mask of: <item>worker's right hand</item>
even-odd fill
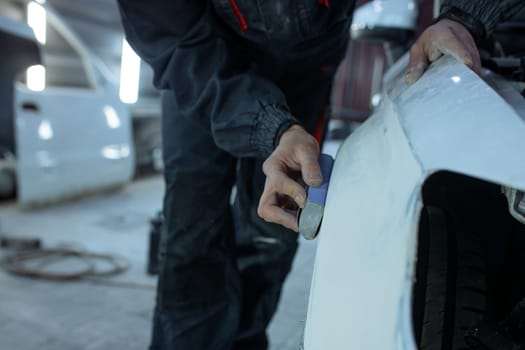
[[[418,80],[431,63],[446,54],[451,55],[468,66],[478,74],[481,72],[481,64],[479,52],[472,36],[466,28],[460,23],[447,19],[443,19],[426,29],[412,46],[410,50],[410,59],[406,76],[406,82],[411,84]]]
[[[320,150],[319,145],[315,138],[298,125],[293,125],[282,134],[277,147],[263,164],[263,171],[266,176],[265,186],[259,202],[258,211],[259,216],[269,222],[280,224],[297,232],[298,228],[296,217],[297,207],[303,208],[306,203],[306,193],[304,185],[313,186],[320,186],[322,182],[322,175],[318,160]]]

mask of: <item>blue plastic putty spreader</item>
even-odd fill
[[[334,160],[330,155],[324,154],[320,154],[319,161],[323,179],[322,185],[318,187],[309,187],[307,190],[307,201],[303,209],[300,210],[298,214],[298,221],[299,231],[306,239],[311,240],[315,238],[319,231],[323,216],[325,203],[328,190],[329,182],[334,162]]]

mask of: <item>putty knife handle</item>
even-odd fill
[[[318,234],[323,217],[324,211],[324,207],[328,190],[328,186],[334,161],[332,157],[322,153],[319,158],[319,162],[323,178],[322,186],[316,187],[309,187],[307,191],[307,200],[305,206],[298,211],[298,221],[299,231],[305,239],[311,240],[315,238]]]

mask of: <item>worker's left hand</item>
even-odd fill
[[[282,134],[278,146],[263,164],[263,171],[266,176],[265,186],[259,202],[258,213],[260,217],[269,222],[277,223],[297,232],[298,228],[296,217],[297,207],[304,207],[306,200],[306,192],[303,184],[311,186],[318,186],[322,184],[322,175],[318,160],[320,149],[316,139],[308,133],[299,125],[293,125]]]
[[[467,29],[459,23],[448,19],[443,19],[426,29],[412,46],[410,50],[410,58],[406,78],[407,83],[411,84],[420,78],[429,65],[431,63],[446,54],[450,54],[468,66],[474,71],[479,74],[481,70],[481,63],[478,49],[473,38]]]

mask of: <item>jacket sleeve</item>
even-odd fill
[[[521,10],[525,8],[525,0],[444,0],[442,4],[442,12],[451,7],[455,7],[470,15],[481,22],[484,26],[484,30],[488,34],[492,33],[495,27],[500,23],[510,19]]]
[[[217,26],[223,26],[217,20],[212,12],[210,1],[192,0],[119,0],[119,7],[127,40],[143,60],[147,62],[154,70],[154,83],[158,88],[173,90],[178,113],[197,122],[198,126],[211,130],[216,144],[221,148],[237,156],[257,156],[266,157],[273,151],[280,136],[290,125],[300,123],[290,115],[283,92],[273,83],[256,73],[252,65],[243,63],[239,53],[233,54],[227,43],[217,32]]]

